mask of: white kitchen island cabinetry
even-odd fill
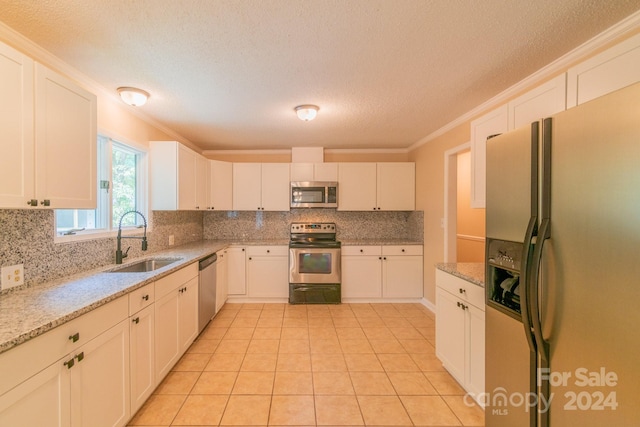
[[[155,377],[155,339],[154,284],[151,283],[128,294],[129,302],[130,351],[131,405],[131,415],[136,412],[152,393],[156,386]]]
[[[209,165],[207,159],[177,141],[150,141],[150,158],[152,210],[204,210],[208,208],[209,174]]]
[[[286,163],[233,163],[233,210],[244,211],[290,211],[290,165]]]
[[[289,292],[289,273],[288,246],[278,246],[249,246],[246,253],[247,259],[246,263],[247,269],[247,294],[249,298],[264,299],[277,299],[288,298]]]
[[[436,269],[436,356],[442,361],[443,365],[462,386],[477,399],[484,391],[484,330],[485,320],[484,297],[484,288],[469,282],[446,272]]]
[[[362,246],[342,246],[342,297],[346,300],[350,299],[371,300],[379,299],[386,300],[397,300],[418,299],[423,296],[423,245],[366,245]]]
[[[124,426],[130,417],[128,297],[122,297],[52,330],[0,355],[0,374],[3,379],[0,389],[0,425],[15,426],[65,426],[80,427],[89,425],[96,426]]]
[[[156,385],[160,383],[198,335],[198,264],[194,263],[176,272],[162,278],[155,282],[155,373]]]
[[[96,187],[97,115],[96,96],[65,77],[38,63],[5,44],[0,43],[0,91],[3,95],[0,101],[0,152],[0,208],[11,208],[43,207],[49,208],[96,209]]]
[[[338,170],[339,193],[338,200],[338,211],[369,211],[373,210],[394,211],[410,211],[415,210],[415,164],[411,162],[391,162],[387,163],[338,163]]]

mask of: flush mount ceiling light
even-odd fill
[[[294,108],[299,119],[304,121],[308,121],[312,120],[316,117],[319,107],[314,105],[301,105]]]
[[[144,105],[149,97],[149,93],[143,90],[131,87],[119,87],[117,90],[122,100],[127,104],[131,106],[140,106]]]

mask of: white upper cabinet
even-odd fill
[[[508,129],[508,106],[504,105],[477,119],[471,122],[471,208],[485,208],[486,183],[485,181],[486,171],[486,141],[489,136],[506,132]]]
[[[97,116],[96,97],[73,82],[47,68],[8,46],[0,43],[0,152],[0,208],[18,208],[37,207],[94,209],[96,205],[96,174]]]
[[[338,168],[339,173],[338,210],[348,211],[394,210],[407,211],[415,210],[415,164],[410,162],[388,163],[339,163]]]
[[[509,129],[516,129],[562,111],[566,110],[566,75],[564,73],[509,102],[508,106],[509,112]]]
[[[153,210],[206,210],[208,206],[209,172],[207,159],[176,141],[151,141],[150,146],[151,194],[152,198],[151,202]]]
[[[336,182],[338,179],[338,163],[291,163],[291,181],[323,181]]]
[[[410,211],[415,210],[415,163],[377,163],[377,210]]]
[[[213,210],[232,210],[232,201],[233,163],[213,160],[209,160],[210,175],[209,190],[209,208]]]
[[[0,207],[27,207],[27,201],[34,197],[34,145],[33,122],[34,103],[33,94],[33,61],[19,52],[5,45],[0,43],[0,150],[2,154],[0,158]]]
[[[253,211],[257,210],[276,211],[290,211],[289,197],[290,187],[289,163],[233,163],[233,210],[244,210]]]
[[[568,70],[567,97],[567,107],[570,108],[640,81],[640,33],[632,37]]]

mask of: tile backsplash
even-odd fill
[[[152,227],[148,233],[148,252],[141,252],[140,241],[123,241],[123,250],[131,245],[130,257],[138,257],[168,248],[170,235],[174,236],[175,246],[204,239],[258,240],[267,239],[289,239],[289,224],[293,222],[336,222],[338,230],[338,239],[343,240],[369,239],[374,240],[407,240],[423,242],[423,212],[341,212],[333,210],[297,209],[290,212],[247,212],[235,211],[213,212],[181,211],[153,211],[148,219]],[[0,209],[0,266],[24,264],[24,278],[26,286],[41,283],[115,263],[116,237],[63,243],[54,243],[54,210],[34,210]]]
[[[370,212],[349,212],[319,209],[294,209],[289,212],[244,212],[234,211],[208,212],[204,213],[203,226],[203,239],[232,239],[236,240],[257,239],[289,239],[289,225],[293,222],[335,222],[337,227],[337,239],[342,240],[398,240],[423,241],[423,211],[399,212],[392,211]]]

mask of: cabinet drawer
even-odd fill
[[[193,263],[169,275],[162,278],[155,282],[155,298],[160,298],[166,295],[191,279],[198,276],[198,263]]]
[[[484,288],[438,269],[436,269],[436,286],[441,288],[461,299],[475,306],[483,311],[486,309],[484,307],[485,303]]]
[[[391,246],[382,246],[382,254],[386,256],[387,255],[423,255],[423,245],[407,245],[403,246],[397,245],[393,245]]]
[[[280,246],[251,246],[247,247],[246,251],[248,256],[288,256],[288,246],[278,245]]]
[[[129,314],[130,316],[136,313],[142,309],[154,303],[154,296],[155,284],[151,283],[132,292],[128,295],[129,299]]]
[[[128,317],[128,298],[124,296],[115,300],[26,342],[12,349],[0,354],[0,395],[63,357]],[[75,342],[70,338],[77,334],[77,338]]]
[[[341,252],[342,255],[382,255],[382,251],[381,246],[343,246]]]

